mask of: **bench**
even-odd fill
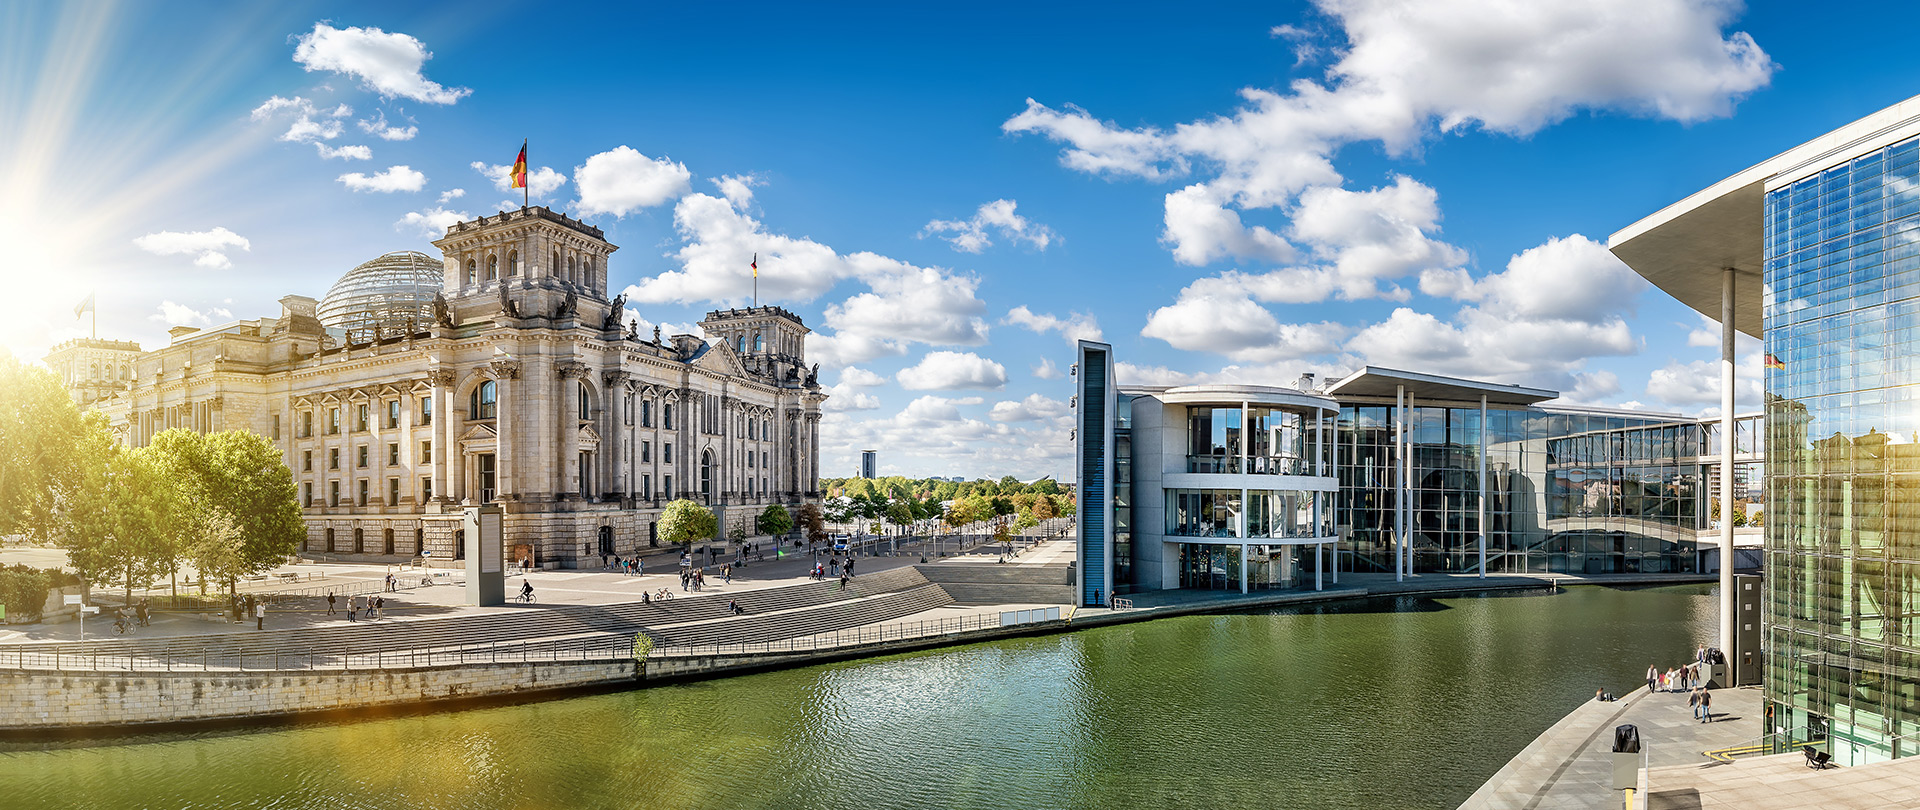
[[[1829,753],[1819,751],[1812,746],[1802,746],[1807,762],[1807,767],[1817,770],[1825,769],[1831,767],[1831,757]]]

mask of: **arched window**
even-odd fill
[[[560,276],[561,270],[559,255],[555,250],[551,255],[551,260],[548,272],[548,275],[556,278]]]
[[[585,421],[590,419],[589,389],[585,383],[580,383],[578,386],[578,420]]]
[[[335,529],[331,528],[325,528],[325,543],[326,551],[331,553],[336,551]]]
[[[569,284],[577,281],[578,263],[576,257],[568,257],[567,263],[566,280]]]
[[[736,351],[740,353],[745,353],[746,349],[745,339],[744,335],[736,337]]]
[[[395,530],[391,528],[384,529],[384,554],[391,555],[395,553]]]
[[[595,284],[597,280],[595,269],[594,261],[590,256],[582,261],[582,283],[591,286]]]
[[[476,387],[470,396],[469,419],[484,419],[495,418],[497,411],[497,392],[495,380],[486,380]]]
[[[471,259],[466,262],[466,283],[470,285],[477,283],[477,270],[475,262]]]
[[[764,339],[763,335],[756,333],[754,337],[754,352],[762,352],[765,350]]]
[[[364,531],[361,527],[353,529],[353,550],[355,554],[364,553]]]
[[[702,452],[699,474],[699,490],[703,500],[710,502],[711,498],[712,467],[713,459],[711,449]]]
[[[498,258],[490,254],[487,258],[485,280],[490,282],[498,279]]]
[[[507,274],[509,277],[518,276],[520,273],[520,258],[516,249],[508,254],[507,267]]]

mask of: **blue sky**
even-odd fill
[[[672,331],[748,296],[745,257],[761,255],[763,301],[797,310],[818,335],[808,344],[835,396],[824,436],[828,474],[853,470],[859,448],[880,447],[883,472],[916,475],[1070,474],[1065,412],[1072,335],[1096,333],[1116,346],[1124,380],[1289,382],[1302,370],[1331,375],[1367,362],[1552,387],[1586,403],[1696,413],[1718,406],[1709,323],[1641,283],[1602,250],[1610,232],[1748,165],[1914,93],[1919,65],[1905,55],[1902,6],[1702,3],[1685,0],[1587,0],[1550,4],[1463,0],[1325,0],[1318,4],[858,4],[650,4],[546,11],[526,4],[11,4],[0,10],[0,161],[12,182],[0,212],[13,304],[0,343],[27,359],[88,330],[71,307],[97,290],[101,336],[161,345],[167,328],[273,315],[286,293],[320,296],[349,267],[388,250],[431,250],[431,227],[518,201],[471,164],[508,164],[525,137],[534,164],[566,177],[543,202],[598,223],[621,248],[609,269],[637,316]]]

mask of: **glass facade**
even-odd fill
[[[1764,349],[1771,359],[1765,372],[1766,484],[1765,686],[1771,730],[1780,744],[1827,741],[1836,763],[1851,765],[1911,754],[1920,748],[1920,636],[1908,622],[1907,606],[1920,606],[1920,153],[1920,142],[1910,138],[1767,193],[1765,200]]]
[[[1696,422],[1675,422],[1670,418],[1551,410],[1491,408],[1486,414],[1487,573],[1513,572],[1605,573],[1632,571],[1692,571],[1696,568],[1695,533],[1704,526],[1700,486],[1705,474],[1697,451],[1711,429]],[[1477,572],[1479,567],[1481,415],[1478,407],[1419,406],[1408,408],[1408,440],[1412,452],[1413,564],[1415,572]],[[1335,428],[1342,571],[1391,572],[1399,469],[1394,405],[1342,404]],[[1685,497],[1695,506],[1682,510],[1676,502]],[[1693,437],[1693,445],[1681,444],[1681,434]]]

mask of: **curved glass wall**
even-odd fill
[[[411,324],[414,329],[433,322],[432,303],[443,287],[443,267],[440,261],[417,251],[399,251],[383,255],[353,268],[335,283],[320,303],[317,312],[323,326],[345,330],[352,342],[369,340],[377,330],[388,336],[403,334]]]
[[[1303,547],[1251,545],[1244,548],[1245,559],[1243,564],[1241,545],[1189,543],[1180,545],[1178,567],[1180,587],[1187,589],[1239,591],[1244,568],[1247,590],[1293,589],[1301,584],[1303,565]],[[1304,560],[1307,566],[1311,566],[1311,560]]]
[[[1187,473],[1237,473],[1295,475],[1315,475],[1314,452],[1319,445],[1311,414],[1261,406],[1243,409],[1236,405],[1190,406],[1187,410]]]
[[[1167,489],[1168,506],[1166,535],[1172,537],[1231,537],[1296,539],[1332,536],[1332,492],[1209,489]],[[1315,521],[1316,502],[1323,517],[1318,526]],[[1245,535],[1240,534],[1243,511],[1245,519]]]

